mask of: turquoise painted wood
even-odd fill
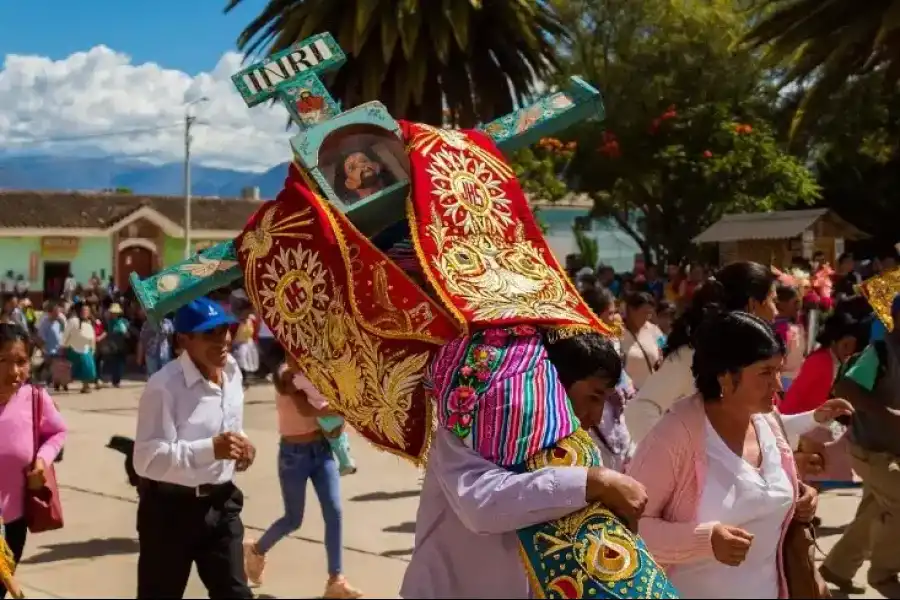
[[[249,108],[274,98],[282,103],[301,132],[290,141],[295,160],[310,176],[327,199],[346,215],[361,232],[370,237],[404,218],[404,206],[409,184],[408,179],[397,177],[397,181],[378,192],[360,200],[345,202],[335,191],[320,160],[320,152],[332,134],[366,128],[389,140],[394,138],[402,145],[399,126],[381,102],[369,102],[343,112],[318,77],[346,63],[346,56],[330,34],[323,33],[297,43],[286,50],[242,70],[231,78]],[[149,317],[157,320],[190,301],[242,277],[233,242],[229,241],[214,246],[144,280],[132,273],[131,284]],[[566,88],[546,95],[535,102],[487,124],[481,129],[491,136],[503,153],[510,153],[585,119],[603,119],[604,109],[600,92],[578,77],[573,77]]]

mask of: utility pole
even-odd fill
[[[187,259],[192,255],[191,240],[191,172],[190,168],[191,148],[192,137],[191,136],[191,128],[197,118],[190,115],[189,107],[186,106],[184,120],[184,190],[185,208],[184,231],[185,242],[184,253],[184,258]]]
[[[190,165],[191,155],[191,147],[192,139],[191,130],[196,121],[196,117],[191,115],[191,107],[195,104],[202,102],[208,101],[208,97],[201,97],[190,102],[185,105],[184,124],[184,190],[185,210],[184,233],[185,238],[184,257],[186,260],[193,254],[192,249],[192,238],[191,234],[192,230],[191,201],[191,169]]]

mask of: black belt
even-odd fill
[[[224,491],[231,489],[233,484],[230,482],[218,484],[202,484],[198,486],[186,486],[167,482],[163,482],[147,479],[142,479],[138,488],[145,490],[150,490],[161,493],[182,496],[201,498],[212,496]]]

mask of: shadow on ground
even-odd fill
[[[131,538],[116,538],[96,538],[84,541],[53,544],[41,546],[41,552],[22,561],[25,564],[39,564],[86,558],[95,558],[114,555],[136,554],[139,549],[138,540]]]
[[[406,548],[408,549],[389,550],[382,552],[381,556],[392,558],[396,558],[407,557],[412,555],[414,550],[413,548]]]
[[[401,533],[414,534],[415,532],[416,524],[413,520],[396,525],[389,526],[384,528],[383,531],[387,532],[396,533]]]
[[[416,497],[420,495],[420,490],[416,489],[417,490],[408,490],[393,492],[382,492],[382,491],[358,495],[350,499],[351,501],[358,502],[381,501]]]

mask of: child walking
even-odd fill
[[[349,584],[342,572],[342,520],[339,483],[340,477],[338,462],[318,420],[320,417],[335,416],[326,407],[317,409],[307,396],[320,394],[306,381],[301,379],[302,390],[293,383],[298,374],[285,363],[283,350],[279,346],[277,351],[280,355],[279,366],[274,378],[279,432],[281,437],[278,460],[278,472],[285,514],[271,525],[258,541],[246,540],[244,545],[246,574],[251,585],[258,586],[262,583],[266,554],[284,537],[301,527],[304,515],[307,484],[311,480],[322,510],[325,526],[325,541],[328,569],[324,598],[359,598],[363,594]]]

